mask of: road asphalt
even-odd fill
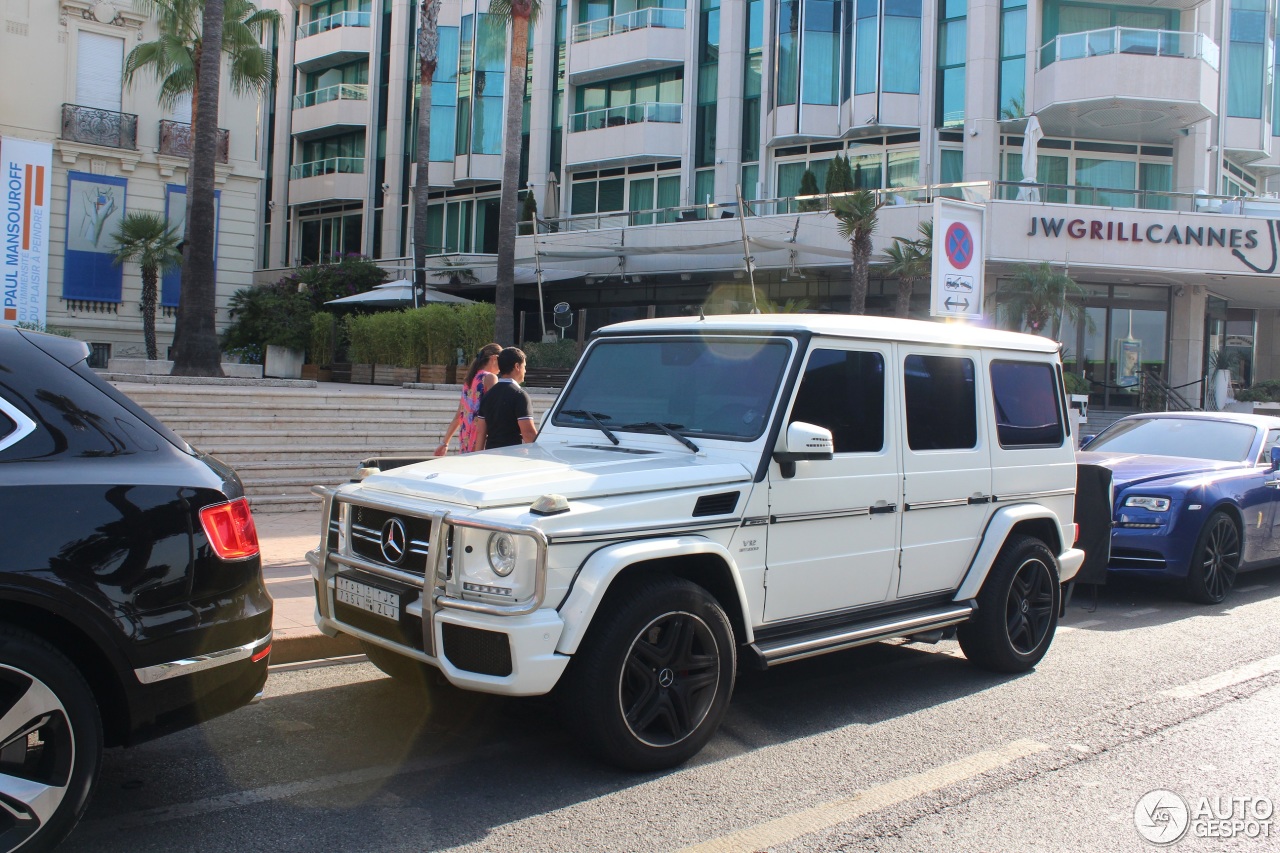
[[[313,511],[255,514],[265,585],[273,600],[273,622],[274,638],[270,661],[275,664],[330,658],[360,653],[359,643],[346,635],[333,639],[320,634],[314,622],[314,586],[305,554],[318,545],[321,528],[321,506],[318,500]]]

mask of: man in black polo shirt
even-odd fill
[[[536,437],[530,398],[518,383],[524,379],[526,356],[519,348],[509,347],[502,350],[497,356],[499,375],[497,382],[483,395],[475,420],[475,449],[490,449],[533,442]]]

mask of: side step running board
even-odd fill
[[[944,628],[966,621],[977,608],[973,602],[963,602],[954,605],[913,614],[898,615],[886,620],[853,623],[808,635],[794,636],[751,644],[749,648],[764,668],[892,638],[911,635]]]

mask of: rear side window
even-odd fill
[[[35,423],[18,409],[10,404],[4,398],[0,396],[0,452],[20,441],[35,429]]]
[[[831,430],[835,453],[878,452],[884,447],[884,359],[879,353],[818,349],[810,356],[790,417],[790,422],[801,421]]]
[[[966,357],[910,355],[904,361],[904,380],[908,443],[912,451],[970,449],[977,447],[976,387],[976,373],[973,361]]]
[[[996,417],[998,442],[1002,448],[1022,448],[1060,446],[1064,439],[1064,429],[1061,415],[1062,408],[1057,392],[1057,380],[1051,364],[1001,360],[991,362],[992,399]]]

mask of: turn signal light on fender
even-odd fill
[[[211,546],[219,558],[225,560],[240,560],[250,558],[259,553],[259,544],[255,526],[247,499],[240,498],[232,501],[203,508],[199,513],[202,526]]]

